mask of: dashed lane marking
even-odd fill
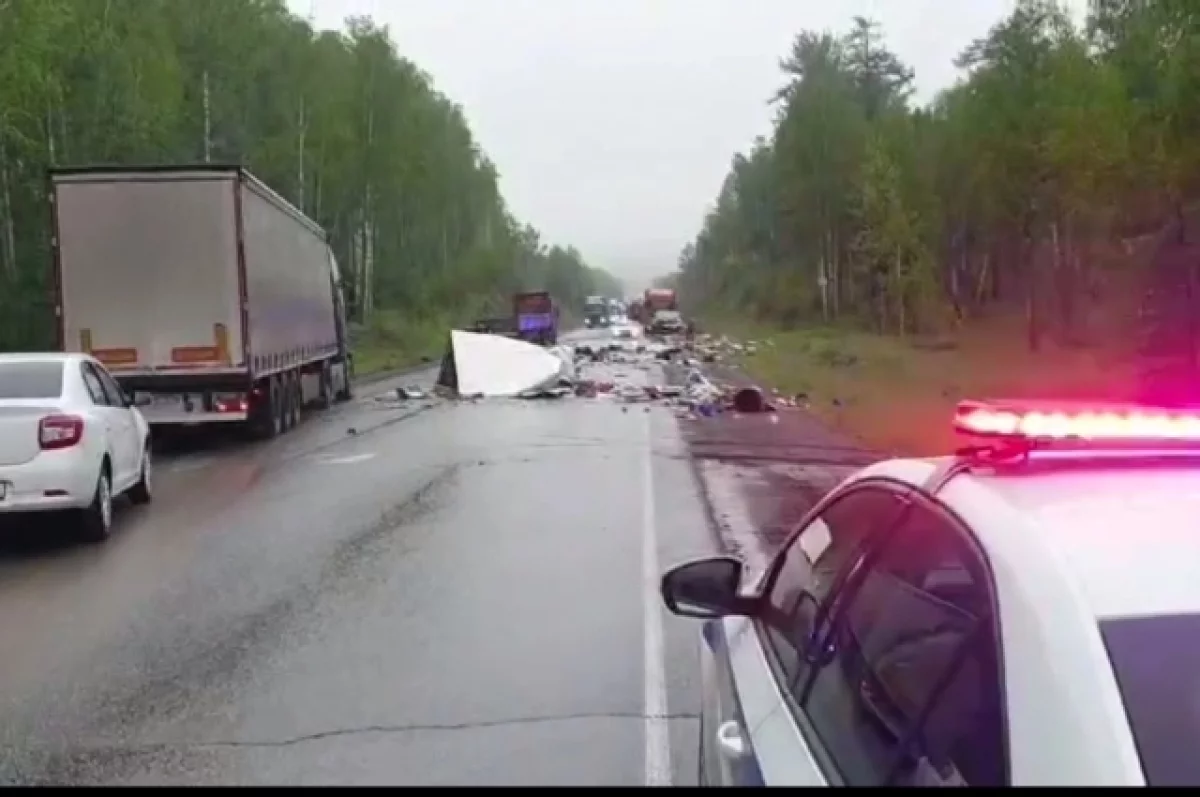
[[[376,457],[376,453],[371,452],[357,454],[338,457],[328,457],[320,459],[319,462],[326,465],[345,465],[354,464],[367,461]]]

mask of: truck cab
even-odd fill
[[[594,328],[607,327],[610,322],[610,310],[608,301],[604,297],[596,296],[589,296],[585,302],[584,315],[585,326],[588,328]]]
[[[559,310],[548,291],[518,293],[514,295],[514,317],[517,336],[521,340],[546,346],[556,345],[559,314]]]

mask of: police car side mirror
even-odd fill
[[[752,608],[752,600],[740,594],[743,566],[740,560],[726,556],[718,556],[684,563],[673,568],[663,576],[661,583],[661,595],[668,610],[679,616],[706,619],[714,619],[727,616],[749,614]]]

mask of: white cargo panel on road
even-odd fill
[[[331,253],[321,229],[252,177],[243,183],[242,200],[244,258],[246,263],[250,354],[255,373],[261,373],[336,353],[338,346],[337,328],[332,283]]]
[[[60,173],[53,176],[57,242],[62,343],[65,351],[90,351],[117,372],[189,372],[197,369],[245,367],[241,323],[235,194],[238,176],[237,171],[145,171]]]

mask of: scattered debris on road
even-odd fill
[[[549,348],[493,334],[453,330],[433,394],[443,397],[469,401],[484,398],[543,399],[577,398],[675,407],[683,418],[709,418],[728,413],[746,415],[770,413],[804,403],[803,397],[792,399],[764,393],[759,387],[719,383],[705,365],[752,353],[771,342],[742,344],[725,337],[675,335],[645,338],[639,335],[583,342],[575,346],[561,345]],[[406,387],[395,390],[395,398],[402,401],[427,397],[422,390]],[[650,373],[665,372],[667,384],[656,384]]]
[[[714,363],[740,356],[754,356],[761,345],[772,346],[773,342],[769,340],[761,343],[754,341],[740,343],[724,335],[717,337],[704,334],[696,335],[692,348],[701,362]]]
[[[418,400],[426,398],[426,394],[419,387],[413,386],[395,388],[395,399],[399,401]]]

